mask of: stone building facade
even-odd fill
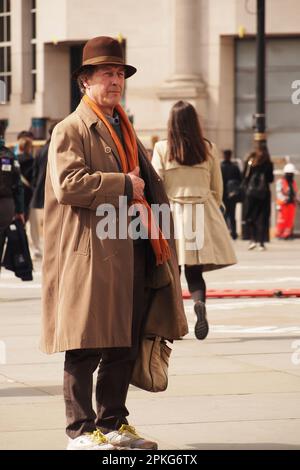
[[[252,115],[255,109],[255,60],[256,0],[109,0],[7,0],[0,0],[0,81],[6,85],[7,96],[0,99],[0,119],[7,119],[9,123],[6,136],[8,141],[14,140],[18,131],[32,126],[39,132],[46,122],[63,118],[73,110],[78,101],[77,89],[71,78],[71,71],[79,64],[82,46],[89,38],[100,35],[119,37],[125,46],[127,62],[138,68],[138,73],[127,81],[125,107],[133,115],[136,130],[149,148],[155,138],[165,137],[169,110],[178,99],[187,99],[195,105],[202,119],[206,135],[217,143],[220,148],[233,148],[240,158],[251,145],[252,135]],[[267,62],[267,116],[270,150],[273,155],[288,155],[300,160],[300,106],[291,102],[292,84],[300,78],[300,0],[266,0]]]

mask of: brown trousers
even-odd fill
[[[126,417],[129,413],[125,405],[133,368],[137,355],[149,299],[149,289],[145,288],[146,262],[146,241],[134,244],[134,278],[132,336],[132,346],[127,348],[79,349],[66,351],[64,369],[64,395],[67,425],[66,430],[67,435],[73,439],[86,432],[92,432],[98,427],[117,429],[123,424],[128,424]],[[96,387],[96,414],[92,407],[93,373],[98,367],[98,373]]]

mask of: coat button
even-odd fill
[[[111,148],[109,147],[105,147],[105,153],[108,153],[106,154],[111,153]]]

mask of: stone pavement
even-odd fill
[[[152,394],[130,387],[128,403],[131,421],[141,433],[158,440],[161,449],[300,449],[300,298],[275,299],[212,299],[207,302],[211,331],[206,341],[197,341],[193,335],[194,317],[191,300],[184,301],[190,328],[189,335],[173,345],[168,389],[165,393]],[[40,263],[37,264],[33,283],[23,283],[6,271],[2,271],[0,279],[0,367],[0,449],[64,449],[66,441],[64,434],[64,406],[62,398],[62,382],[63,354],[48,356],[38,351],[40,307]],[[300,288],[300,240],[288,242],[273,241],[266,252],[248,252],[246,242],[238,241],[236,245],[239,262],[236,266],[209,273],[205,276],[209,288]]]

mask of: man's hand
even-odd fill
[[[143,180],[139,177],[140,171],[139,167],[137,166],[132,172],[128,173],[128,175],[131,179],[132,184],[133,188],[133,199],[141,199],[144,195],[144,188],[145,184]]]

